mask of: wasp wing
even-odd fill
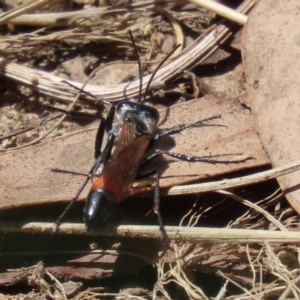
[[[142,158],[147,148],[150,141],[149,137],[145,135],[140,136],[136,137],[133,125],[130,123],[124,123],[121,129],[119,138],[116,147],[113,152],[111,157],[104,166],[103,171],[103,187],[110,187],[117,194],[120,200],[124,199],[131,188],[135,180],[138,168]]]

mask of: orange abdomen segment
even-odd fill
[[[111,191],[116,197],[119,204],[123,197],[122,192],[122,183],[120,180],[119,175],[118,177],[115,173],[107,172],[106,172],[97,179],[93,184],[91,188],[91,192],[92,191],[99,189]]]

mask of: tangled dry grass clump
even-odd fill
[[[41,0],[34,3],[25,2],[20,6],[11,1],[7,2],[0,17],[2,32],[0,42],[2,86],[1,91],[3,105],[0,109],[1,185],[0,212],[3,220],[0,224],[0,233],[5,242],[0,248],[0,256],[10,257],[0,271],[0,286],[8,291],[0,299],[17,299],[24,290],[20,287],[19,296],[13,296],[13,288],[23,283],[33,288],[26,296],[58,299],[300,299],[299,282],[299,238],[297,232],[300,216],[288,205],[274,178],[300,169],[300,162],[295,162],[283,167],[266,170],[270,163],[258,141],[252,116],[241,102],[246,92],[242,63],[236,63],[236,50],[230,53],[224,46],[228,42],[231,48],[241,49],[238,28],[231,22],[220,20],[213,12],[200,8],[194,2],[148,1],[108,1],[97,5],[92,1],[61,1]],[[81,111],[105,116],[107,110],[91,97],[79,93],[64,82],[64,79],[94,95],[116,103],[122,99],[136,97],[139,93],[139,81],[133,48],[128,33],[129,29],[133,34],[143,65],[145,86],[155,67],[178,42],[182,45],[158,72],[151,88],[151,97],[157,108],[176,124],[176,119],[185,114],[195,118],[190,112],[203,103],[214,103],[207,109],[223,108],[224,120],[215,124],[221,134],[228,127],[241,129],[206,141],[204,134],[195,141],[188,136],[185,142],[187,149],[200,147],[219,156],[218,147],[225,153],[237,153],[227,143],[235,141],[233,147],[245,145],[253,159],[247,164],[218,169],[219,166],[195,167],[186,163],[184,168],[171,161],[161,180],[163,201],[170,205],[162,212],[166,219],[166,232],[170,240],[169,249],[162,244],[157,226],[129,225],[132,217],[137,225],[145,213],[129,201],[129,213],[116,220],[121,226],[108,226],[89,233],[82,224],[64,223],[60,229],[61,236],[50,236],[52,223],[48,222],[51,209],[34,214],[34,207],[64,202],[71,198],[92,160],[89,154],[98,122],[75,123],[64,111]],[[211,65],[215,67],[225,60],[229,62],[229,71],[201,78],[198,67],[204,61],[203,73],[209,74]],[[241,1],[238,10],[239,25],[247,19],[246,15],[257,2],[252,0]],[[152,198],[153,188],[137,183],[131,194],[134,197]],[[138,279],[142,270],[155,266],[155,282],[150,284]],[[62,160],[62,169],[69,170],[72,165],[77,174],[53,174],[53,168],[59,167]],[[117,285],[113,282],[120,278],[126,283]],[[14,218],[14,210],[18,210],[20,219]],[[217,101],[217,105],[209,98],[212,93]],[[231,89],[227,73],[234,82]],[[182,69],[189,71],[183,80]],[[23,257],[22,261],[14,261],[13,257]],[[17,237],[23,234],[20,245]],[[37,214],[42,222],[35,222]],[[72,280],[85,282],[75,284]],[[235,97],[237,102],[228,102]],[[35,265],[39,259],[44,262]],[[25,269],[24,261],[29,262]]]

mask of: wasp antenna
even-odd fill
[[[141,63],[137,47],[135,42],[131,31],[129,29],[129,33],[132,44],[135,52],[138,64],[139,74],[140,83],[139,90],[139,102],[141,102],[142,98],[142,83],[143,79]]]
[[[170,57],[181,45],[182,44],[179,44],[168,54],[167,55],[158,65],[152,74],[147,84],[144,95],[143,100],[144,101],[146,97],[150,87],[151,82],[152,82],[154,77],[159,69]]]

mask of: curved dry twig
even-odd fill
[[[230,27],[220,23],[213,31],[207,33],[204,37],[200,37],[191,45],[187,48],[175,59],[170,63],[162,68],[157,72],[155,80],[160,82],[164,82],[177,76],[183,69],[188,70],[205,59],[219,48],[220,43],[222,43],[231,36]],[[73,100],[74,96],[74,91],[67,86],[60,77],[55,76],[46,72],[29,68],[16,63],[12,63],[4,59],[0,59],[0,74],[8,78],[27,85],[41,93],[49,96],[69,102]],[[124,83],[117,85],[102,86],[90,85],[85,86],[86,91],[94,95],[112,102],[126,99],[135,98],[139,93],[139,79],[129,83]],[[256,0],[247,0],[236,10],[246,14],[255,4]],[[143,92],[151,76],[152,75],[148,75],[143,78]],[[68,81],[79,88],[83,85],[81,83]]]

